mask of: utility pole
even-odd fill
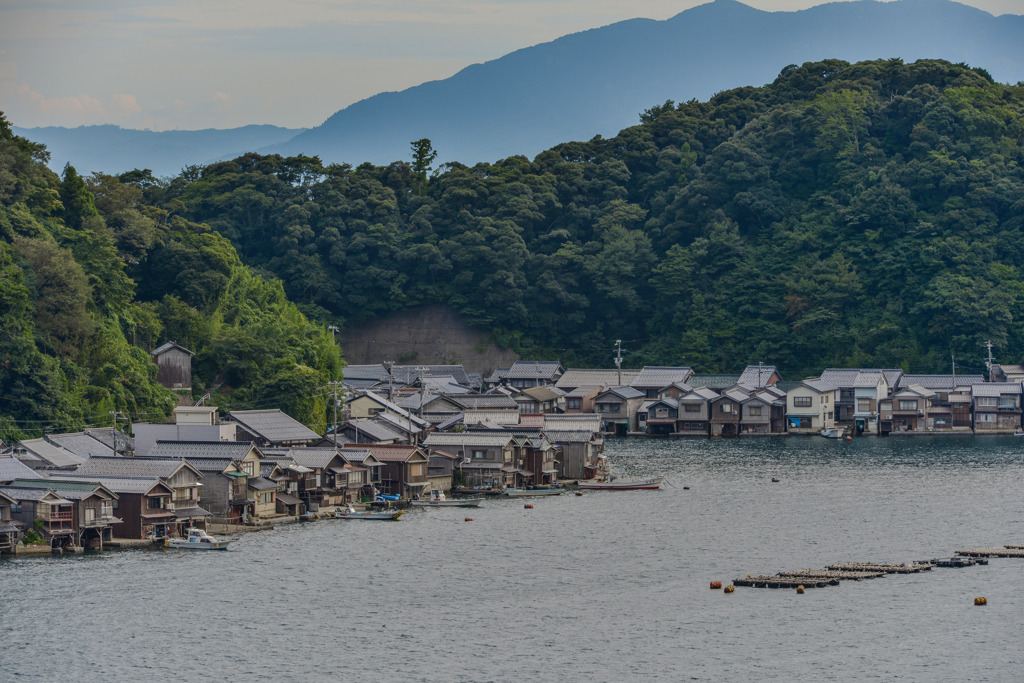
[[[107,413],[112,416],[113,421],[112,434],[112,444],[113,456],[116,457],[117,455],[117,419],[120,414],[117,410],[112,410]]]
[[[622,386],[621,377],[621,365],[622,361],[621,352],[621,338],[616,341],[616,357],[615,362],[617,369],[617,382],[618,386]]]
[[[333,439],[335,450],[337,450],[337,446],[338,416],[337,412],[338,406],[338,398],[337,389],[338,381],[336,380],[331,382],[333,390]],[[334,325],[328,325],[327,329],[332,332],[332,339],[337,346],[337,335],[339,328]]]
[[[420,385],[420,393],[419,391],[420,399],[419,404],[418,417],[422,420],[422,413],[425,388],[425,374],[429,369],[429,368],[422,366],[416,368],[416,370],[419,374]],[[410,409],[410,425],[411,437],[413,445],[417,446],[417,440],[412,432],[411,413]]]
[[[388,400],[393,402],[393,371],[394,361],[385,361],[384,364],[388,371],[389,379],[389,385]]]
[[[992,365],[993,367],[992,350],[993,346],[991,340],[986,340],[985,344],[987,348],[987,361],[986,365],[989,374],[988,381],[992,383]]]
[[[956,369],[955,354],[951,349],[952,369],[952,388],[955,392],[956,386]]]
[[[340,381],[331,381],[333,392],[333,441],[336,450],[338,443],[337,439],[338,425],[338,397],[337,388]]]

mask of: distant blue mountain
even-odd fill
[[[251,125],[233,129],[210,129],[194,131],[171,131],[159,132],[125,129],[112,125],[98,125],[73,128],[52,127],[26,128],[13,127],[15,134],[46,145],[51,154],[49,166],[59,173],[69,161],[81,175],[97,171],[110,174],[117,174],[137,168],[149,168],[157,177],[177,175],[186,165],[205,164],[287,140],[306,129],[290,129],[267,125]]]
[[[520,154],[532,156],[560,142],[612,135],[638,121],[640,112],[669,100],[705,99],[727,88],[770,83],[785,66],[832,58],[854,61],[896,57],[908,62],[924,58],[939,58],[986,68],[997,81],[1014,83],[1024,80],[1024,16],[991,14],[950,0],[918,0],[837,2],[795,12],[764,12],[731,0],[716,0],[662,21],[634,19],[574,34],[467,67],[448,79],[430,82],[399,92],[381,93],[339,111],[317,127],[300,133],[270,126],[251,126],[230,130],[153,132],[125,130],[113,127],[15,129],[18,134],[48,145],[53,155],[51,166],[58,169],[69,159],[80,172],[150,168],[158,175],[176,174],[184,165],[209,162],[247,152],[317,155],[326,162],[385,163],[410,157],[410,142],[427,136],[439,153],[435,163],[458,161],[469,164]]]
[[[467,68],[445,80],[429,82],[403,91],[378,94],[337,112],[321,125],[262,152],[317,154],[326,161],[386,163],[410,157],[410,141],[429,137],[439,153],[436,163],[453,160],[469,164],[520,154],[532,156],[560,142],[613,134],[638,122],[641,111],[667,100],[705,99],[723,89],[771,82],[785,66],[830,58],[851,61],[897,57],[909,62],[923,58],[940,58],[986,68],[997,81],[1014,83],[1024,79],[1024,16],[996,16],[949,0],[920,0],[839,2],[794,12],[764,12],[731,0],[716,0],[663,21],[636,19],[570,35]]]

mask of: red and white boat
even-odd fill
[[[658,490],[663,479],[661,476],[657,477],[642,479],[627,479],[613,478],[607,481],[591,481],[579,483],[579,489],[584,490]]]

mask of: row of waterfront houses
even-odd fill
[[[853,435],[923,434],[960,432],[991,433],[1015,432],[1022,428],[1022,386],[1024,367],[993,364],[990,382],[982,374],[910,374],[898,369],[826,369],[818,377],[786,382],[775,365],[752,365],[735,374],[698,374],[688,367],[648,366],[638,370],[564,369],[558,361],[519,361],[484,378],[479,388],[465,385],[461,366],[424,366],[417,375],[406,370],[398,383],[383,366],[359,366],[346,370],[351,415],[361,419],[366,440],[385,436],[374,432],[379,426],[404,432],[392,438],[408,438],[410,430],[444,431],[464,421],[474,422],[482,415],[515,423],[522,414],[597,414],[602,433],[690,436],[813,434],[838,427]],[[351,437],[355,426],[351,421],[342,427]],[[403,409],[416,420],[400,418]]]
[[[298,518],[388,494],[407,500],[427,495],[432,488],[447,491],[459,486],[498,489],[556,483],[562,463],[575,468],[576,478],[591,478],[603,469],[602,441],[597,416],[535,415],[521,424],[473,424],[447,433],[416,430],[416,417],[382,398],[400,420],[412,422],[415,434],[408,443],[365,441],[373,429],[360,430],[363,441],[343,442],[341,429],[320,436],[279,410],[234,411],[221,418],[213,406],[186,406],[175,409],[172,424],[133,424],[134,437],[101,429],[20,441],[0,456],[0,552],[16,552],[26,533],[39,535],[45,546],[56,548],[102,547],[117,542],[184,536],[188,527],[214,522],[221,524],[264,525]]]
[[[827,369],[817,378],[786,382],[774,365],[752,365],[735,374],[702,375],[687,367],[647,367],[637,370],[565,369],[556,361],[521,361],[485,376],[468,373],[460,366],[350,366],[346,371],[342,419],[321,435],[278,410],[232,411],[221,417],[212,406],[180,406],[168,423],[131,425],[130,435],[111,428],[45,436],[0,447],[0,552],[11,552],[29,531],[55,547],[101,546],[119,539],[154,539],[183,535],[189,526],[210,522],[262,525],[388,494],[409,500],[430,490],[469,487],[501,489],[592,478],[606,472],[603,441],[608,434],[704,436],[813,434],[838,426],[853,434],[1008,433],[1022,430],[1022,366],[993,366],[991,382],[981,375],[911,375],[896,369]]]

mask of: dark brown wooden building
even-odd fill
[[[158,366],[158,382],[163,386],[170,389],[180,391],[191,391],[191,359],[194,353],[173,342],[167,342],[151,352]]]

